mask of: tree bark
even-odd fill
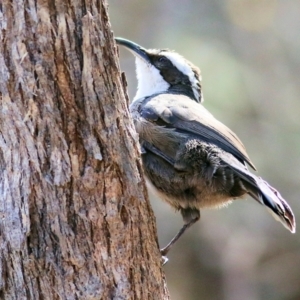
[[[116,57],[116,48],[108,19],[105,0],[82,0],[3,0],[0,4],[0,196],[0,299],[169,299],[159,254],[154,218],[145,187],[136,136],[126,105],[118,61]]]

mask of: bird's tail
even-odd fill
[[[260,177],[256,176],[248,171],[247,168],[242,167],[238,165],[227,164],[242,180],[244,186],[250,196],[251,196],[261,204],[266,206],[276,220],[281,222],[285,227],[293,233],[295,233],[296,229],[295,218],[291,208],[286,201],[277,190],[270,185],[264,180]]]
[[[256,200],[267,207],[275,219],[279,221],[289,230],[294,234],[296,230],[295,218],[291,208],[286,201],[276,189],[271,186],[264,180],[260,177],[251,174],[255,180],[255,184],[251,183],[246,185],[249,194]]]

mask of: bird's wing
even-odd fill
[[[254,170],[255,168],[247,153],[244,146],[238,137],[227,127],[212,116],[201,104],[197,103],[188,97],[182,95],[170,94],[161,94],[152,98],[148,98],[139,108],[139,112],[142,117],[158,125],[174,128],[179,132],[186,133],[207,142],[212,143],[227,152],[233,155],[242,162],[247,162]]]

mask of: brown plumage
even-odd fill
[[[231,130],[212,116],[201,104],[203,100],[200,79],[200,71],[182,57],[176,53],[165,50],[147,50],[129,41],[122,39],[116,39],[118,43],[130,49],[137,57],[137,73],[139,84],[137,95],[131,105],[130,109],[140,140],[144,170],[150,184],[162,199],[181,212],[185,225],[169,244],[161,251],[164,256],[185,230],[197,221],[200,217],[200,209],[207,207],[219,207],[235,199],[240,198],[248,194],[261,204],[267,207],[280,222],[291,232],[295,232],[295,220],[291,209],[279,193],[265,181],[248,170],[246,163],[255,169],[241,141]]]

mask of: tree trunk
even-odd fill
[[[159,254],[154,217],[146,193],[136,135],[126,105],[113,36],[111,32],[104,0],[68,0],[2,0],[0,7],[0,202],[0,299],[169,299]]]

